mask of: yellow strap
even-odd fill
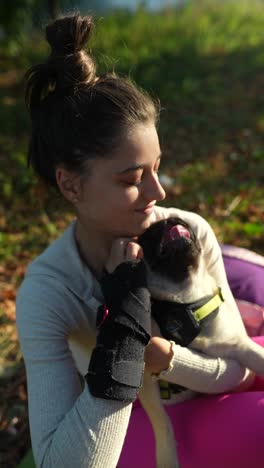
[[[220,288],[218,288],[218,290],[215,296],[205,304],[194,312],[193,314],[198,321],[202,320],[204,318],[219,307],[224,301],[224,299]]]
[[[169,382],[163,380],[159,380],[160,395],[162,399],[170,399],[171,392],[170,391],[170,386]]]

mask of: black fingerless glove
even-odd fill
[[[105,300],[105,305],[99,307],[97,318],[97,325],[99,329],[96,346],[92,354],[86,379],[91,393],[96,397],[131,402],[136,399],[138,390],[142,383],[144,368],[144,352],[151,335],[151,310],[150,295],[146,283],[146,276],[145,265],[142,261],[125,262],[121,264],[110,274],[106,272],[103,276],[101,285]]]

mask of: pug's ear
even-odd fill
[[[70,171],[63,166],[58,166],[55,173],[56,177],[57,184],[63,196],[74,205],[79,201],[81,193],[81,183],[80,176],[74,172]]]

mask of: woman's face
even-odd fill
[[[85,176],[79,200],[76,205],[79,220],[83,226],[88,231],[92,230],[100,235],[104,234],[113,237],[126,237],[140,235],[150,224],[151,216],[155,202],[165,199],[165,193],[159,182],[158,173],[161,155],[159,141],[155,126],[150,124],[148,126],[143,124],[137,126],[122,142],[118,150],[113,157],[106,159],[100,158],[92,162],[90,175]]]

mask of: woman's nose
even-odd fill
[[[157,183],[158,183],[157,187],[159,195],[156,199],[157,201],[161,201],[166,198],[166,193],[161,184],[158,177],[157,178]]]
[[[159,181],[158,174],[155,173],[154,175],[150,176],[150,179],[148,184],[146,188],[145,189],[145,198],[148,198],[150,201],[154,200],[158,201],[162,201],[166,196],[166,193]]]

